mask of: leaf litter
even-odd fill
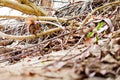
[[[75,22],[79,22],[83,21],[86,16],[93,10],[96,8],[94,7],[99,7],[110,2],[111,0],[94,0],[91,5],[89,2],[81,1],[75,3],[69,4],[59,9],[58,10],[54,15],[59,18],[60,17],[71,16],[71,18],[68,18],[68,22],[73,21],[74,22],[70,24],[66,23],[61,23],[62,27],[64,27],[67,29],[59,31],[52,34],[46,35],[38,38],[18,41],[6,39],[1,37],[0,40],[0,74],[1,80],[8,80],[6,79],[13,80],[66,80],[119,80],[120,78],[120,27],[119,22],[120,24],[120,5],[117,5],[104,8],[100,10],[99,10],[91,16],[84,26],[79,26],[75,25]],[[1,27],[2,32],[7,33],[5,34],[19,35],[28,34],[26,30],[25,24],[20,24],[19,22],[12,25],[3,25],[6,27]],[[44,25],[49,29],[50,29],[48,24]],[[66,27],[68,26],[73,26],[70,28]],[[78,27],[82,27],[79,30]],[[81,15],[84,14],[86,15]],[[19,24],[21,25],[16,25]]]

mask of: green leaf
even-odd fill
[[[96,36],[96,40],[98,41],[100,39],[99,36]]]
[[[93,36],[94,34],[94,32],[92,31],[88,33],[87,36],[89,38]]]
[[[105,36],[106,32],[106,31],[104,31],[103,33]]]
[[[100,22],[99,22],[97,26],[97,30],[100,30],[104,24],[104,22],[102,21]]]
[[[45,65],[45,62],[42,61],[41,63],[44,65]]]

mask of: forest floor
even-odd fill
[[[120,80],[120,3],[118,0],[119,4],[113,2],[113,4],[100,9],[100,10],[98,8],[105,5],[111,3],[107,1],[109,0],[94,0],[97,1],[93,4],[81,2],[76,3],[67,5],[57,10],[59,11],[54,14],[55,16],[56,14],[56,20],[58,16],[58,20],[56,22],[54,21],[51,23],[57,23],[63,27],[65,27],[59,31],[46,35],[38,37],[36,37],[33,39],[18,40],[10,39],[4,37],[3,33],[9,35],[8,37],[13,35],[17,36],[30,35],[26,29],[26,25],[23,19],[1,19],[0,22],[0,57],[0,80],[55,80]],[[42,31],[40,32],[43,32],[57,27],[50,24],[43,24]],[[59,17],[63,17],[67,18],[68,16],[68,21],[63,23],[58,22],[59,18]],[[80,22],[83,23],[86,18],[89,14],[90,13],[91,13],[91,15],[88,19],[83,26],[80,26]],[[98,10],[95,11],[94,8],[97,8]],[[73,16],[70,19],[69,16]],[[80,7],[83,6],[85,7]],[[91,12],[94,11],[93,13]]]

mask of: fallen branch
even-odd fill
[[[39,33],[35,35],[25,35],[19,36],[6,34],[2,32],[0,32],[0,37],[3,37],[8,39],[17,40],[21,40],[30,39],[38,37],[45,35],[47,35],[54,32],[62,30],[62,28],[58,27],[59,28],[50,29],[44,32]]]
[[[33,8],[32,6],[24,4],[19,3],[19,2],[8,0],[0,0],[0,6],[8,7],[22,12],[28,14],[30,14],[38,16],[46,16],[49,14],[41,8],[35,5],[32,5],[36,8]]]
[[[42,16],[36,17],[32,16],[31,19],[32,17],[35,21],[36,20],[49,21],[56,21],[56,17],[46,16]],[[29,17],[25,16],[12,16],[2,15],[4,16],[0,16],[0,18],[4,18],[13,19],[17,18],[20,19],[24,19]],[[66,22],[68,20],[65,18],[59,18],[57,19],[61,22]]]
[[[36,17],[32,16],[31,18],[33,18],[35,20],[48,21],[59,21],[60,22],[67,23],[65,22],[71,23],[73,21],[66,21],[69,19],[65,18],[57,18],[57,20],[56,19],[56,17],[46,16],[40,16]],[[15,19],[15,18],[20,19],[24,19],[29,17],[23,16],[10,16],[4,15],[6,16],[0,16],[0,18],[4,18]],[[76,21],[74,24],[74,25],[79,26],[80,24],[81,23]]]
[[[65,33],[57,36],[44,41],[38,44],[36,44],[32,46],[27,47],[22,49],[19,49],[5,53],[2,55],[0,55],[0,56],[12,54],[16,52],[19,52],[23,50],[28,50],[26,49],[32,48],[37,46],[41,46],[40,45],[48,42],[56,39],[69,34],[69,32],[67,33]],[[15,56],[8,58],[0,60],[0,63],[7,61],[10,61],[12,58],[12,60],[22,57],[20,56],[28,55],[33,53],[35,53],[31,51],[27,53],[24,53],[24,52]]]

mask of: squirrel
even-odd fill
[[[31,34],[36,35],[38,30],[41,31],[42,30],[42,26],[40,22],[34,22],[36,21],[32,18],[27,18],[26,21],[27,27],[27,31]]]

